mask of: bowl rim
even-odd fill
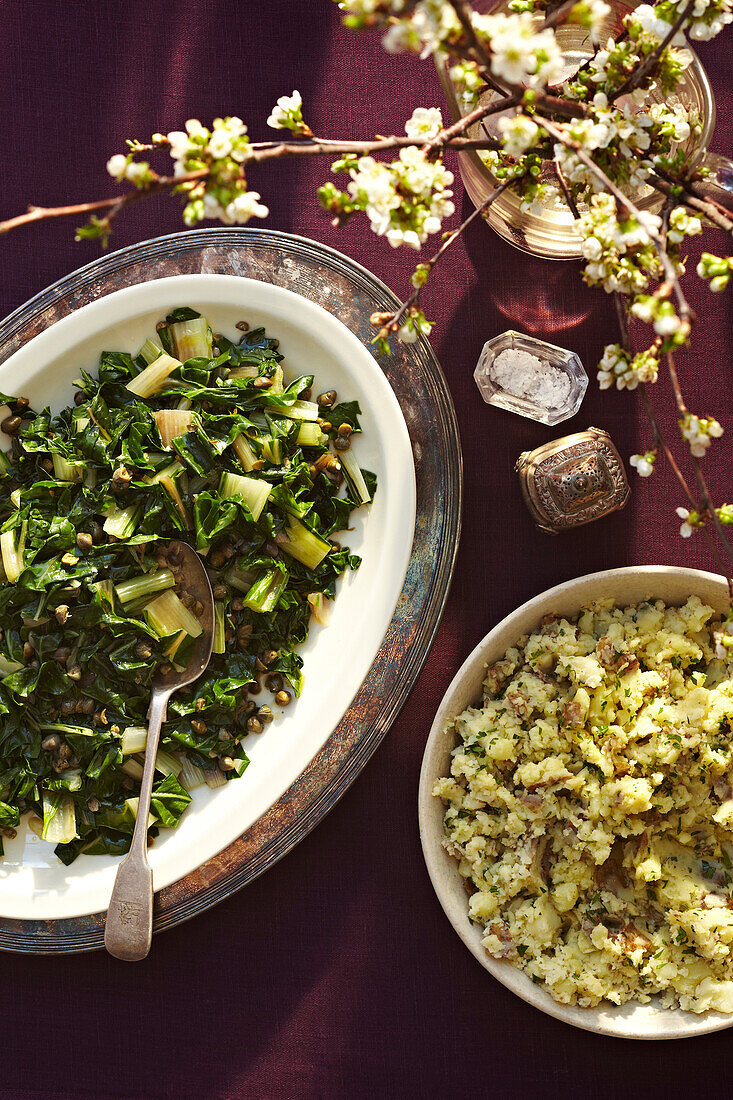
[[[454,700],[478,666],[484,667],[491,644],[520,618],[537,611],[537,620],[555,598],[578,595],[595,582],[614,582],[618,587],[617,603],[623,604],[624,596],[620,584],[625,580],[643,581],[672,576],[690,582],[690,595],[695,594],[695,585],[718,589],[722,598],[728,591],[727,581],[721,575],[693,568],[656,565],[622,567],[586,574],[558,584],[531,598],[500,620],[470,652],[452,679],[440,703],[427,738],[420,772],[418,790],[418,817],[421,846],[428,874],[441,907],[456,933],[481,965],[504,986],[530,1005],[555,1018],[580,1029],[617,1038],[648,1040],[662,1040],[694,1037],[733,1026],[733,1014],[714,1012],[695,1014],[678,1008],[664,1009],[632,1001],[618,1007],[604,1002],[594,1008],[583,1008],[556,1002],[545,989],[534,984],[526,974],[508,962],[493,959],[481,944],[479,927],[468,918],[467,899],[456,861],[436,841],[442,830],[442,809],[432,790],[437,775],[434,757],[442,746],[445,723],[467,705],[457,706]],[[662,1016],[662,1027],[654,1030],[639,1025],[651,1009],[668,1015],[668,1021]],[[440,827],[436,829],[436,810],[440,810]]]

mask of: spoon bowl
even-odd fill
[[[147,856],[148,819],[160,730],[166,715],[168,700],[175,691],[196,681],[208,667],[213,647],[214,605],[211,586],[200,556],[186,543],[175,541],[169,544],[164,552],[174,576],[178,595],[190,597],[202,631],[195,640],[186,668],[177,669],[168,664],[155,674],[152,685],[144,766],[135,826],[129,852],[118,868],[105,922],[105,946],[110,954],[125,961],[139,961],[149,954],[152,937],[153,880]]]

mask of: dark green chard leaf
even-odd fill
[[[151,811],[162,825],[166,827],[175,827],[186,807],[191,801],[191,796],[181,785],[174,775],[170,774],[154,785],[151,800]]]

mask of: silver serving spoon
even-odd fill
[[[109,954],[126,961],[138,961],[148,956],[152,937],[153,875],[147,857],[147,827],[157,751],[162,723],[165,717],[168,700],[176,690],[192,683],[202,675],[210,660],[213,642],[214,612],[213,595],[208,577],[198,554],[185,543],[171,542],[166,552],[171,567],[176,575],[178,591],[188,593],[203,606],[203,612],[197,615],[203,631],[196,640],[187,667],[182,671],[159,672],[154,678],[148,717],[148,731],[138,810],[130,850],[119,866],[106,918],[104,941]]]

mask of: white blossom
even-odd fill
[[[677,516],[683,520],[683,521],[680,527],[680,535],[684,538],[688,538],[693,534],[694,528],[688,521],[690,516],[690,511],[682,507],[678,507],[676,510]]]
[[[599,193],[592,196],[587,210],[583,212],[577,224],[582,238],[581,250],[588,261],[584,270],[585,280],[592,285],[601,285],[609,292],[619,291],[626,294],[640,294],[648,285],[648,271],[656,271],[656,253],[649,234],[658,230],[661,221],[654,215],[642,214],[644,225],[630,217],[620,223],[614,197],[607,193]],[[555,146],[556,152],[561,153],[563,146]]]
[[[632,356],[618,344],[605,346],[603,357],[599,364],[597,377],[600,389],[606,390],[615,384],[617,389],[635,390],[640,383],[655,383],[658,376],[658,360],[653,349],[648,349]]]
[[[606,22],[612,11],[612,7],[603,0],[583,0],[584,7],[587,9],[588,17],[588,22],[592,40],[598,41],[602,30]]]
[[[455,212],[450,185],[453,181],[453,174],[445,168],[440,160],[432,161],[416,145],[401,149],[397,160],[388,165],[369,156],[360,157],[355,168],[350,169],[351,182],[346,187],[353,200],[361,204],[370,222],[371,229],[379,236],[385,236],[393,247],[404,245],[418,250],[428,236],[439,232],[444,218]]]
[[[671,23],[659,17],[656,8],[648,4],[642,4],[634,9],[630,19],[639,24],[644,32],[661,41],[665,38],[670,29]],[[678,36],[682,41],[684,44],[684,37]]]
[[[124,178],[126,174],[127,164],[127,158],[122,154],[116,154],[109,159],[106,166],[108,173],[115,179],[120,180]]]
[[[519,157],[536,144],[540,131],[539,127],[532,120],[521,114],[510,116],[499,117],[498,128],[503,138],[505,151],[511,156]]]
[[[409,138],[428,141],[435,137],[443,127],[443,121],[441,112],[439,108],[425,108],[419,107],[414,110],[412,115],[405,125],[405,132]]]
[[[399,341],[404,344],[411,344],[416,342],[420,334],[429,335],[433,326],[425,317],[421,310],[417,310],[416,313],[410,314],[397,332],[397,336]]]
[[[719,438],[723,433],[723,427],[713,418],[702,418],[696,415],[688,413],[680,423],[682,434],[689,444],[691,455],[700,458],[705,455],[712,442],[712,438]]]
[[[474,27],[479,35],[490,43],[492,74],[512,84],[519,84],[531,87],[540,87],[562,78],[564,67],[563,56],[552,28],[541,28],[532,14],[528,12],[506,14],[501,13],[484,15],[474,13],[472,19]]]
[[[658,103],[651,104],[646,108],[646,112],[661,133],[668,132],[675,142],[682,142],[688,139],[692,131],[692,123],[693,119],[690,111],[681,102],[669,103],[664,100]]]
[[[216,159],[220,159],[229,155],[232,150],[232,143],[230,135],[224,129],[215,129],[209,142],[207,148],[212,157]]]
[[[647,455],[634,454],[630,456],[629,462],[632,467],[636,469],[637,473],[640,477],[649,477],[653,472],[653,464]]]
[[[298,90],[294,90],[291,96],[283,96],[279,97],[276,104],[267,120],[267,126],[276,129],[292,129],[291,123],[298,120],[301,116],[302,98]]]
[[[170,154],[173,159],[178,161],[184,158],[191,148],[190,140],[188,134],[182,131],[174,131],[167,134],[167,138],[170,144]]]
[[[126,166],[124,177],[129,181],[135,184],[142,182],[149,175],[149,165],[144,162],[133,162]]]
[[[669,218],[669,226],[667,237],[669,243],[674,244],[680,243],[686,236],[699,235],[702,231],[701,219],[696,216],[691,216],[685,208],[680,206],[673,209]]]
[[[269,213],[269,208],[260,202],[260,193],[252,191],[248,191],[239,194],[225,207],[225,217],[235,224],[243,224],[249,221],[251,217],[266,218]]]

